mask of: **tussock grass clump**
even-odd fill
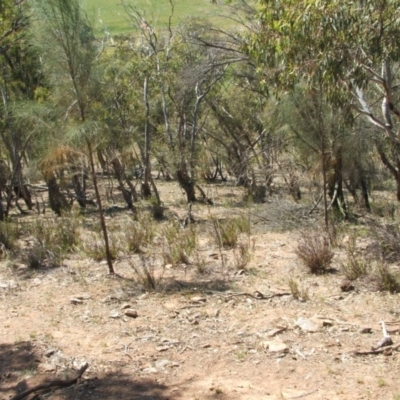
[[[128,261],[133,270],[135,274],[136,282],[145,290],[154,291],[158,291],[162,289],[162,282],[164,270],[163,269],[157,273],[156,270],[157,269],[154,260],[150,259],[147,259],[142,255],[139,262],[135,262],[132,260]]]
[[[290,291],[294,299],[301,301],[307,301],[309,298],[308,290],[304,287],[300,287],[297,281],[296,280],[291,278],[288,283]]]
[[[376,247],[378,254],[374,254],[376,258],[391,262],[395,262],[400,260],[400,225],[396,223],[397,224],[387,224],[379,225],[375,224],[371,226],[371,230],[373,235],[375,239]]]
[[[154,224],[148,217],[144,217],[137,220],[129,222],[125,228],[125,237],[127,245],[128,251],[135,253],[139,253],[143,251],[143,247],[151,244],[154,239],[155,235],[155,228]]]
[[[342,263],[341,269],[346,278],[352,281],[364,276],[368,275],[370,271],[370,264],[368,260],[356,250],[356,236],[351,236],[348,243],[346,247],[346,262]]]
[[[325,232],[311,231],[303,231],[302,236],[299,241],[296,250],[295,249],[296,254],[312,274],[322,274],[329,271],[334,254],[331,248],[329,236]]]
[[[378,289],[382,291],[387,291],[391,293],[400,293],[400,274],[392,271],[389,268],[384,262],[381,263],[379,263],[376,269],[375,276],[378,285]]]
[[[233,250],[234,258],[234,265],[236,269],[241,270],[245,269],[251,260],[254,249],[254,242],[248,241],[242,241],[244,242],[240,242],[238,246]]]
[[[190,264],[190,256],[196,251],[198,241],[196,229],[192,226],[187,229],[182,229],[175,223],[166,227],[164,231],[164,238],[165,244],[163,252],[163,256],[165,264],[169,264],[176,265],[181,263]]]
[[[90,257],[95,261],[101,261],[106,259],[106,255],[104,241],[103,237],[100,233],[92,232],[86,235],[84,240],[82,243],[82,249],[85,254]],[[112,233],[109,233],[109,245],[110,249],[111,257],[114,261],[117,258],[118,250],[117,244],[118,240]]]
[[[17,223],[6,221],[0,221],[0,256],[8,251],[14,250],[16,246],[16,242],[19,236],[19,227]]]
[[[28,249],[23,258],[28,268],[32,269],[51,268],[56,268],[62,265],[62,254],[60,250],[56,248],[52,251],[40,243],[36,243],[32,247]]]
[[[62,253],[66,253],[74,251],[79,243],[80,239],[79,231],[80,221],[78,217],[71,213],[56,219],[36,219],[33,224],[32,229],[32,235],[42,247],[46,248],[52,251],[56,250]]]

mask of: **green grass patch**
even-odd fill
[[[86,0],[83,4],[91,21],[97,33],[102,32],[102,23],[112,35],[130,32],[134,30],[132,24],[123,7],[121,0]],[[220,4],[213,4],[208,0],[176,0],[174,6],[174,13],[172,19],[172,24],[176,26],[192,17],[208,19],[214,23],[223,21],[223,25],[232,24],[232,21],[222,18],[222,14],[226,14],[226,7]],[[166,27],[171,13],[171,6],[168,0],[136,0],[125,3],[132,5],[143,15],[148,23],[161,28]]]

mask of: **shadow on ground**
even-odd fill
[[[72,386],[58,389],[54,388],[35,393],[40,394],[47,393],[46,398],[53,400],[73,400],[77,399],[120,400],[171,400],[179,398],[167,395],[168,387],[159,383],[154,379],[145,378],[138,380],[133,376],[118,372],[99,375],[93,378],[87,376],[91,373],[85,373],[80,381]],[[66,379],[66,376],[58,376],[54,373],[40,374],[36,371],[39,362],[43,361],[43,357],[32,342],[19,342],[14,344],[0,344],[0,400],[6,400],[39,384],[46,384],[55,380]],[[31,394],[25,399],[41,398]],[[76,376],[76,372],[69,374],[68,378]]]

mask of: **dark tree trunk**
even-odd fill
[[[61,216],[62,212],[70,209],[72,205],[68,202],[63,193],[61,193],[60,189],[54,176],[46,178],[46,183],[48,187],[49,199],[49,203],[50,207],[57,215]]]
[[[187,172],[182,169],[180,169],[176,171],[176,173],[177,179],[179,184],[185,192],[187,197],[187,202],[189,203],[194,202],[196,201],[195,188],[195,182],[188,176]]]

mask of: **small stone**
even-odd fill
[[[122,310],[126,309],[130,309],[131,307],[132,306],[128,303],[123,303],[125,304],[121,305],[120,309]]]
[[[364,327],[360,329],[360,333],[363,334],[368,334],[372,333],[372,328],[370,327]]]
[[[114,311],[111,311],[109,316],[110,318],[114,318],[115,319],[120,317],[121,315],[118,311],[112,310]]]
[[[205,344],[201,346],[202,348],[207,349],[205,348],[210,348],[211,346],[211,344]]]
[[[355,288],[351,281],[349,280],[343,280],[341,283],[340,287],[343,292],[347,292],[355,290]]]
[[[297,319],[296,324],[296,325],[300,327],[300,329],[306,332],[317,332],[318,330],[318,325],[314,322],[312,320],[305,318],[301,317]]]
[[[142,371],[142,372],[147,373],[156,373],[159,371],[156,368],[152,367],[147,367],[149,368],[144,368]]]
[[[333,326],[333,321],[329,320],[323,320],[322,322],[322,326],[325,327],[329,327]]]
[[[282,332],[286,330],[286,328],[276,328],[271,330],[266,333],[266,336],[271,337],[273,337]]]
[[[168,346],[157,346],[156,349],[157,351],[162,352],[168,351],[171,348]]]
[[[377,345],[372,347],[372,350],[377,350],[383,347],[389,346],[394,344],[393,343],[392,339],[388,336],[384,336],[377,344]]]
[[[48,350],[44,353],[44,355],[45,357],[49,357],[53,355],[57,350],[53,348],[52,348]]]
[[[198,296],[194,296],[191,298],[191,302],[196,303],[203,303],[207,301],[208,300],[204,297]]]
[[[124,313],[125,315],[125,316],[133,318],[137,318],[138,316],[138,314],[136,310],[130,309],[126,309]]]
[[[47,373],[56,371],[56,367],[50,364],[46,363],[42,363],[38,364],[38,367],[37,367],[40,372],[45,372]]]
[[[73,304],[82,304],[83,302],[84,301],[78,298],[73,297],[73,298],[70,299],[70,302]]]
[[[279,340],[274,340],[272,341],[266,341],[262,343],[263,348],[266,350],[267,350],[272,353],[287,353],[289,350],[287,344]]]

